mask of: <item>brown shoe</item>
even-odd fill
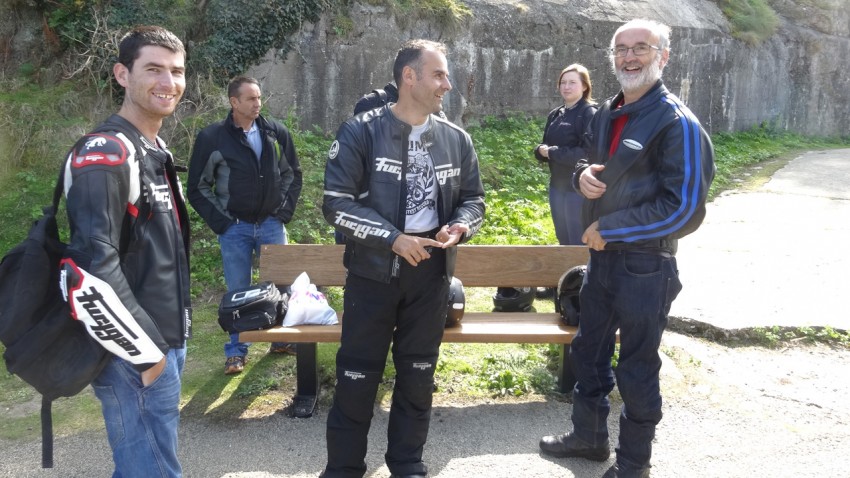
[[[244,366],[246,361],[245,357],[239,356],[234,356],[232,357],[228,357],[225,364],[224,373],[225,375],[238,374],[244,370]]]
[[[297,353],[295,344],[287,343],[273,343],[270,348],[269,352],[277,354],[296,355]]]

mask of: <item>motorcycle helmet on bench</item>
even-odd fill
[[[577,326],[579,322],[580,308],[579,294],[586,272],[586,265],[580,265],[572,268],[563,274],[559,281],[557,292],[556,304],[557,310],[560,314],[563,321],[568,325],[573,326]]]
[[[494,310],[498,312],[525,312],[530,310],[535,298],[536,292],[536,288],[532,287],[498,287],[495,295],[493,296]]]
[[[458,278],[453,277],[449,287],[448,300],[448,305],[445,326],[446,328],[455,327],[459,325],[463,317],[465,309],[465,295],[462,282]]]

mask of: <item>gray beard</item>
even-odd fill
[[[662,75],[662,70],[660,66],[660,59],[656,53],[656,58],[645,68],[641,72],[638,76],[626,75],[622,70],[614,68],[614,73],[624,92],[628,93],[641,90],[655,83]]]

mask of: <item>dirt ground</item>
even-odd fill
[[[850,446],[850,380],[846,379],[850,358],[850,350],[822,345],[793,344],[776,349],[757,347],[730,347],[677,334],[666,334],[662,350],[668,359],[662,369],[662,387],[665,400],[665,416],[658,430],[654,450],[653,477],[693,476],[720,477],[785,476],[837,477],[848,476],[843,455]]]
[[[773,349],[745,346],[733,347],[669,331],[662,340],[664,414],[654,442],[653,478],[848,477],[844,454],[850,446],[850,380],[846,379],[850,363],[850,350],[800,342]],[[613,461],[599,463],[578,459],[554,459],[539,454],[536,443],[542,435],[566,431],[570,409],[569,398],[535,397],[520,399],[454,400],[451,395],[441,394],[435,406],[425,458],[434,478],[505,478],[600,477]],[[312,419],[290,419],[280,414],[261,418],[216,422],[200,417],[185,418],[181,424],[181,459],[186,477],[267,478],[302,478],[318,476],[324,463],[324,433],[327,409],[320,409]],[[39,443],[1,442],[0,477],[105,477],[111,474],[108,446],[102,431],[56,438],[56,469],[39,469]],[[370,437],[368,478],[385,478],[390,475],[383,461],[387,412],[377,408]],[[615,438],[620,401],[615,391],[609,427]]]

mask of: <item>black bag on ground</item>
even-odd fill
[[[53,440],[52,429],[51,402],[60,397],[70,397],[82,391],[106,367],[110,354],[88,334],[83,324],[73,319],[59,288],[59,264],[66,246],[59,238],[56,217],[64,174],[60,174],[54,193],[53,204],[44,208],[44,215],[34,223],[26,239],[6,254],[0,263],[0,339],[6,348],[3,356],[8,370],[34,387],[42,396],[41,420],[42,424],[42,467],[51,469]]]
[[[237,333],[245,331],[265,329],[281,324],[287,308],[288,294],[280,292],[273,282],[264,282],[259,284],[229,291],[222,296],[219,311],[219,324],[224,331],[231,333]]]

